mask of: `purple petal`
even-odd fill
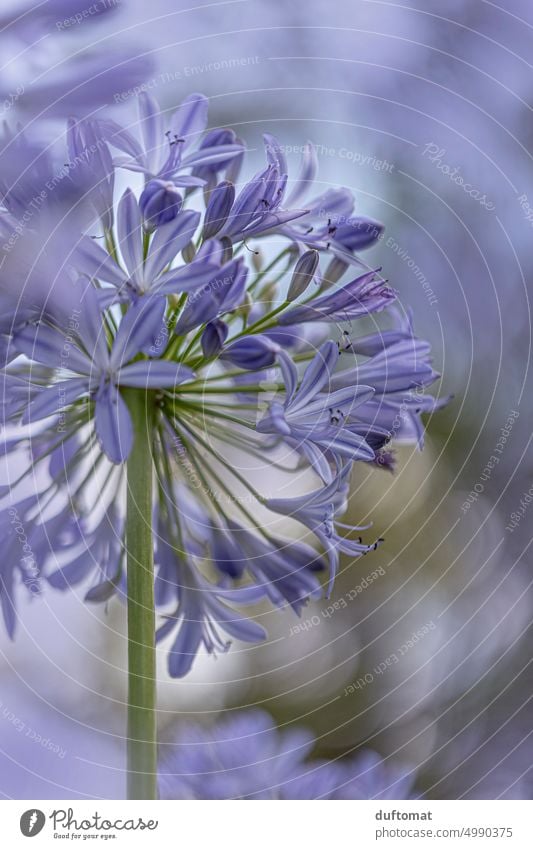
[[[307,214],[307,210],[302,209],[283,210],[279,209],[262,216],[260,222],[247,228],[245,232],[246,236],[253,235],[257,233],[262,233],[275,228],[279,227],[288,222],[302,217]]]
[[[224,181],[215,187],[211,193],[206,210],[204,222],[203,235],[203,239],[209,239],[216,235],[226,221],[234,202],[235,196],[235,189],[232,183]]]
[[[151,281],[158,277],[164,269],[192,239],[200,219],[200,213],[188,210],[178,214],[174,219],[158,228],[152,240],[146,262],[144,274],[145,279]]]
[[[203,179],[198,177],[182,174],[172,176],[172,181],[177,187],[190,188],[203,187],[207,182]]]
[[[286,201],[287,206],[291,207],[300,202],[302,198],[307,192],[310,186],[314,181],[318,172],[318,158],[314,145],[309,142],[305,145],[300,168],[300,171],[296,180],[292,191]]]
[[[126,153],[134,159],[142,157],[142,149],[135,137],[130,133],[114,121],[109,119],[99,119],[98,123],[101,129],[102,134],[109,144]]]
[[[142,388],[172,388],[179,384],[194,378],[194,374],[191,369],[179,363],[161,360],[146,360],[130,364],[119,370],[118,379],[119,385]]]
[[[120,323],[110,356],[110,368],[117,369],[123,367],[140,352],[147,352],[152,348],[156,348],[156,342],[163,328],[163,320],[166,307],[165,298],[145,296],[130,306]]]
[[[227,607],[219,601],[212,597],[210,600],[210,607],[218,622],[222,624],[226,632],[235,639],[241,640],[247,642],[260,642],[267,638],[267,634],[262,626],[246,617],[239,614],[234,610]]]
[[[8,636],[13,640],[16,624],[16,611],[13,594],[13,570],[9,568],[0,575],[0,603]]]
[[[286,396],[287,402],[290,402],[296,392],[298,380],[298,370],[290,357],[284,350],[279,350],[278,359],[281,369],[285,385]]]
[[[154,159],[164,139],[164,133],[163,118],[159,105],[155,99],[146,92],[142,92],[139,96],[139,110],[141,131],[144,147],[148,156],[149,161]]]
[[[118,464],[126,460],[131,450],[133,443],[133,428],[130,415],[127,406],[121,396],[116,385],[108,383],[99,393],[96,399],[95,410],[95,427],[98,440],[101,447],[111,462]]]
[[[87,379],[81,378],[74,378],[74,379],[63,381],[45,389],[41,390],[26,410],[22,419],[22,424],[28,424],[48,417],[59,410],[68,406],[87,392],[89,388]]]
[[[17,350],[31,359],[53,368],[61,367],[70,369],[84,375],[90,374],[93,369],[91,361],[73,342],[67,332],[62,333],[43,324],[37,325],[27,325],[15,334],[13,338],[14,345]]]
[[[255,370],[268,367],[274,364],[280,347],[266,336],[259,335],[255,337],[243,338],[227,346],[220,356],[221,360],[228,361],[237,367],[249,370]]]
[[[269,133],[264,133],[263,136],[268,162],[275,167],[280,175],[286,175],[288,170],[286,158],[284,153],[277,138]]]
[[[331,376],[339,357],[339,351],[336,345],[333,341],[329,340],[323,344],[311,362],[305,370],[299,390],[296,402],[291,406],[291,410],[295,411],[306,406],[309,402],[324,386]]]
[[[239,154],[242,150],[242,146],[237,144],[226,144],[202,149],[184,158],[181,163],[181,167],[186,167],[204,165],[214,163],[228,159],[230,156]]]
[[[89,282],[80,298],[80,303],[82,308],[79,320],[79,335],[90,358],[100,369],[105,369],[109,360],[109,355],[105,331],[103,327],[100,303],[97,292]]]
[[[208,283],[212,280],[219,270],[219,266],[198,260],[176,269],[173,269],[160,276],[152,290],[159,295],[171,294],[185,292],[192,292]]]
[[[102,281],[109,283],[118,288],[124,285],[129,280],[127,276],[108,253],[93,239],[88,236],[84,236],[76,247],[74,258],[76,270],[81,274],[85,274],[91,279],[97,278]]]
[[[179,678],[183,677],[189,672],[200,647],[202,640],[203,623],[200,621],[184,621],[180,624],[177,637],[169,653],[168,660],[168,669],[171,677]]]
[[[208,113],[208,103],[207,99],[204,95],[197,93],[193,93],[184,100],[172,116],[170,123],[170,130],[180,138],[185,138],[183,150],[187,149],[194,140],[195,136],[204,130],[207,125]]]
[[[142,219],[137,201],[131,189],[126,189],[119,203],[117,217],[117,229],[120,248],[130,279],[135,283],[139,283],[143,275],[143,254],[142,250],[143,240]]]

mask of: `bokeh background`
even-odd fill
[[[69,113],[105,114],[126,123],[135,116],[135,92],[141,84],[169,109],[194,90],[210,97],[210,126],[234,126],[260,164],[263,130],[273,131],[287,148],[290,167],[297,170],[301,144],[310,139],[318,148],[321,186],[347,185],[357,196],[358,211],[384,221],[386,235],[365,259],[382,266],[404,306],[413,306],[417,332],[431,341],[444,393],[454,400],[429,422],[425,451],[401,448],[396,475],[359,466],[350,502],[350,517],[359,525],[371,520],[386,542],[375,554],[356,563],[345,561],[331,600],[311,605],[300,622],[289,613],[271,614],[269,643],[252,649],[237,645],[218,661],[201,655],[191,676],[181,682],[168,680],[161,649],[160,721],[163,739],[171,739],[186,718],[209,724],[228,710],[259,704],[282,725],[299,723],[317,734],[316,755],[333,757],[368,747],[417,771],[417,791],[431,798],[530,798],[533,787],[533,669],[531,665],[533,481],[530,444],[532,411],[530,292],[533,268],[533,7],[528,0],[411,0],[407,3],[390,0],[234,0],[193,5],[182,0],[99,0],[99,11],[68,27],[60,23],[85,2],[57,3],[64,15],[51,15],[46,36],[32,24],[40,8],[11,3],[0,22],[2,119],[32,126],[43,112],[51,128]],[[122,741],[125,691],[125,612],[117,601],[105,609],[85,605],[82,591],[67,595],[50,592],[26,604],[15,643],[0,634],[0,794],[14,798],[120,797],[124,793]],[[107,56],[106,99],[82,88],[97,55]],[[70,68],[80,87],[64,99],[54,82],[58,68]],[[131,69],[116,82],[113,72],[132,60]]]

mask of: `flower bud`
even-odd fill
[[[139,205],[143,219],[144,228],[149,232],[154,230],[158,227],[173,220],[178,214],[182,205],[182,197],[175,185],[171,182],[158,179],[153,179],[148,182],[140,197]]]
[[[221,358],[240,368],[250,370],[255,370],[268,367],[274,364],[280,347],[266,336],[260,335],[253,337],[245,337],[234,342],[224,349]]]
[[[298,297],[307,289],[315,274],[319,259],[318,251],[314,250],[309,250],[300,257],[295,267],[287,295],[287,301],[293,301]]]
[[[321,284],[319,289],[319,293],[324,292],[340,280],[349,267],[349,264],[342,260],[334,256],[327,267],[322,279]]]
[[[215,357],[221,351],[228,334],[228,326],[221,319],[216,319],[207,324],[201,337],[201,345],[204,356],[209,359]]]
[[[227,181],[223,181],[212,190],[205,214],[203,234],[203,239],[210,239],[218,233],[224,224],[233,205],[235,197],[235,189],[233,184]]]

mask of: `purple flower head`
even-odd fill
[[[207,131],[207,98],[191,94],[167,119],[151,96],[141,95],[139,134],[103,117],[69,121],[65,170],[57,184],[57,194],[21,226],[24,209],[36,188],[54,172],[54,160],[21,136],[8,136],[0,161],[0,253],[0,419],[5,426],[4,455],[18,464],[17,451],[30,457],[11,489],[12,504],[31,529],[31,544],[39,564],[36,574],[17,557],[17,541],[9,537],[8,559],[0,571],[0,602],[9,633],[14,634],[17,585],[36,577],[39,590],[79,587],[88,603],[101,603],[125,594],[127,579],[128,478],[137,469],[138,403],[145,409],[147,478],[152,481],[157,636],[167,649],[169,674],[180,678],[189,672],[198,653],[225,653],[233,640],[255,645],[267,636],[255,617],[258,605],[282,608],[295,617],[322,594],[328,568],[330,592],[342,552],[354,559],[374,549],[379,541],[362,541],[359,527],[343,524],[352,467],[360,461],[392,469],[395,440],[423,443],[423,416],[443,403],[424,392],[436,378],[427,343],[413,335],[412,324],[390,308],[396,293],[372,271],[343,284],[340,275],[381,232],[376,222],[353,216],[353,196],[345,189],[328,189],[302,208],[301,201],[316,173],[316,156],[308,146],[297,181],[291,181],[282,147],[273,136],[265,135],[267,165],[235,191],[245,149],[230,129]],[[320,791],[305,789],[312,780],[306,766],[284,755],[276,762],[294,794],[340,792],[354,777],[320,767]],[[143,188],[136,177],[115,203],[114,190],[117,167],[144,175]],[[300,524],[302,539],[286,538],[278,517]],[[356,321],[373,314],[374,332],[360,336]],[[381,312],[393,315],[393,327],[378,327]],[[319,269],[319,253],[330,259],[324,276]],[[38,492],[27,502],[29,475]],[[191,190],[204,186],[205,212],[199,195]],[[287,770],[289,762],[300,764],[297,776]],[[334,327],[350,322],[350,332]]]

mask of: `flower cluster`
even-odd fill
[[[423,443],[422,415],[441,404],[423,390],[436,379],[427,343],[415,337],[410,314],[399,306],[396,291],[358,256],[380,238],[381,224],[354,214],[353,194],[342,187],[314,194],[318,157],[308,143],[296,179],[290,179],[282,147],[272,135],[265,135],[266,164],[251,179],[242,180],[245,146],[230,129],[207,130],[207,100],[197,93],[187,98],[169,118],[149,94],[139,96],[139,126],[125,128],[106,118],[70,120],[67,131],[68,163],[59,176],[53,158],[17,133],[8,142],[22,151],[20,175],[0,173],[3,259],[0,269],[3,449],[16,466],[24,448],[32,460],[11,483],[1,514],[9,538],[9,553],[0,566],[0,601],[9,632],[15,631],[15,595],[29,577],[7,512],[15,506],[41,580],[61,591],[84,582],[87,601],[103,601],[125,590],[125,508],[128,460],[135,438],[130,402],[142,392],[146,398],[154,488],[153,511],[159,640],[171,635],[168,667],[172,676],[185,676],[201,646],[210,653],[227,650],[231,638],[254,643],[265,639],[265,630],[250,614],[262,602],[296,611],[323,592],[323,572],[330,592],[342,553],[357,559],[381,542],[342,522],[355,462],[394,468],[390,440]],[[115,204],[117,170],[131,182]],[[301,527],[300,535],[276,529],[289,517]],[[43,203],[24,216],[37,195]]]
[[[160,783],[162,799],[190,799],[227,800],[233,799],[316,800],[411,799],[415,773],[406,767],[387,763],[371,750],[364,750],[352,758],[306,761],[315,744],[314,736],[304,729],[292,727],[280,733],[269,715],[260,710],[241,711],[221,721],[210,730],[192,724],[182,729],[177,740],[165,746],[160,769]]]

